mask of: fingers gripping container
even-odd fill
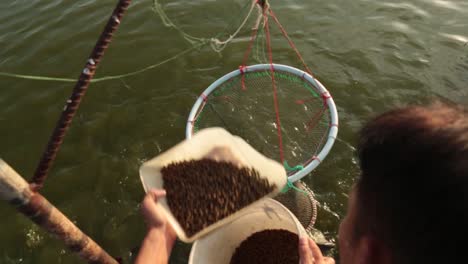
[[[158,156],[144,163],[140,168],[140,177],[144,188],[146,192],[153,188],[158,189],[164,189],[164,184],[161,169],[171,163],[192,160],[197,160],[207,158],[219,161],[225,161],[230,162],[239,167],[245,167],[252,168],[258,171],[260,177],[268,179],[269,183],[274,185],[274,190],[264,197],[272,197],[281,191],[287,183],[287,176],[284,167],[276,161],[267,158],[258,152],[242,139],[233,135],[221,128],[210,128],[199,131],[193,138],[184,141]],[[261,201],[260,199],[232,214],[210,225],[189,237],[187,236],[186,232],[174,216],[167,203],[166,196],[158,201],[158,206],[162,206],[167,216],[169,222],[174,229],[180,240],[190,243],[216,229],[232,221],[242,214],[252,206]]]
[[[273,229],[283,229],[295,233],[300,237],[306,235],[306,231],[294,215],[285,207],[280,203],[272,199],[263,199],[263,200],[248,208],[236,219],[205,236],[194,243],[191,250],[188,264],[229,264],[233,254],[238,246],[251,235],[262,230]]]

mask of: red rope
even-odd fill
[[[287,33],[286,31],[277,18],[271,8],[269,9],[270,13],[271,17],[272,17],[280,29],[283,35],[287,40],[292,49],[293,49],[303,65],[306,71],[311,75],[313,74],[305,62],[302,56],[296,47],[294,43]]]
[[[268,16],[265,9],[264,9],[264,13],[265,29],[267,46],[270,63],[270,67],[272,82],[273,91],[274,103],[276,117],[277,131],[279,141],[279,145],[280,157],[281,162],[284,162],[283,143],[282,138],[281,125],[279,113],[279,107],[277,95],[277,88],[275,79],[273,61],[271,43],[269,27]]]
[[[284,36],[287,40],[291,48],[292,48],[303,65],[305,70],[311,75],[312,75],[311,71],[305,62],[305,61],[286,31],[277,18],[273,11],[268,7],[263,7],[263,15],[267,47],[270,65],[270,69],[272,81],[273,92],[276,121],[277,131],[279,143],[280,158],[281,162],[284,162],[284,155],[282,135],[281,124],[279,112],[279,106],[277,92],[277,86],[275,78],[275,74],[274,70],[269,23],[269,15],[272,17]],[[258,33],[259,27],[257,27],[252,30],[251,38],[247,49],[244,55],[243,62],[239,69],[241,73],[242,77],[241,81],[242,89],[245,90],[245,72],[246,64],[251,52],[253,45]],[[307,127],[307,132],[314,127],[318,122],[312,126],[311,126],[313,122],[319,119],[318,117],[326,110],[322,108],[322,110],[315,114],[313,118],[308,122]],[[305,101],[299,101],[296,103],[305,103]],[[258,4],[260,4],[260,0],[256,0]],[[323,98],[326,102],[326,98]]]
[[[313,160],[317,160],[320,164],[322,162],[321,159],[314,155],[314,156],[305,162],[305,164],[307,164],[313,161]]]
[[[252,33],[247,50],[246,51],[244,54],[242,65],[239,66],[239,70],[240,70],[242,76],[241,80],[242,90],[246,91],[245,80],[244,70],[246,67],[247,61],[250,55],[254,43],[258,33],[258,27],[252,30]]]
[[[306,131],[308,132],[314,128],[315,128],[318,123],[318,122],[320,119],[320,118],[324,112],[326,108],[322,107],[320,111],[314,114],[314,115],[311,119],[307,124],[306,127]]]
[[[314,128],[315,128],[318,123],[320,116],[324,113],[328,106],[327,104],[327,100],[332,97],[330,95],[328,92],[324,92],[326,93],[322,93],[321,96],[323,100],[323,105],[322,109],[313,116],[311,120],[307,123],[306,127],[306,131],[308,132]],[[317,121],[315,124],[312,122]]]
[[[208,98],[203,93],[199,96],[203,98],[202,104],[200,106],[198,111],[194,117],[193,120],[187,121],[190,122],[192,125],[192,135],[195,127],[195,124],[197,120],[201,114],[202,111],[206,104],[207,104]]]
[[[247,67],[243,65],[239,66],[239,69],[242,76],[241,81],[241,86],[243,91],[245,91],[247,89],[245,83],[245,76],[244,74]]]
[[[248,59],[250,55],[252,49],[255,41],[257,37],[259,25],[257,27],[252,30],[252,32],[248,47],[244,55],[242,63],[243,64],[239,67],[245,67]],[[257,3],[258,5],[258,0]]]
[[[251,51],[253,47],[254,42],[257,37],[258,31],[258,27],[252,30],[252,34],[250,39],[248,47],[244,55],[243,61],[241,66],[245,66],[250,55]]]

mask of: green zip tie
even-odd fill
[[[281,193],[285,193],[292,189],[296,191],[300,192],[307,195],[307,192],[304,191],[296,187],[288,178],[286,186],[281,190]],[[304,167],[302,165],[298,165],[294,167],[290,167],[287,161],[284,161],[283,165],[288,172],[295,171],[299,171],[304,169]]]
[[[307,195],[309,194],[305,191],[296,187],[289,179],[287,179],[287,183],[285,187],[281,190],[281,193],[285,193],[292,189],[293,190],[297,191],[298,192],[302,193],[306,195]]]
[[[288,172],[295,171],[299,171],[304,169],[305,168],[301,165],[298,165],[294,167],[290,167],[288,163],[286,162],[288,161],[284,161],[284,164],[283,164],[285,168]]]

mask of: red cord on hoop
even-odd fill
[[[244,74],[247,67],[245,65],[241,65],[240,67],[239,65],[239,70],[240,72],[242,77],[241,78],[241,86],[243,91],[247,90],[246,86],[245,85],[245,76]]]
[[[321,94],[321,96],[323,100],[324,106],[326,109],[327,105],[327,100],[330,98],[332,98],[330,94],[327,92],[325,92]]]

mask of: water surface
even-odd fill
[[[464,1],[419,0],[403,1],[332,0],[328,1],[307,0],[271,0],[271,5],[298,47],[311,69],[334,96],[340,116],[339,140],[326,160],[306,181],[316,193],[322,205],[317,225],[330,238],[335,239],[339,222],[344,215],[348,191],[359,171],[355,157],[354,148],[358,130],[369,117],[397,106],[425,102],[433,98],[468,103],[468,3]],[[141,163],[182,140],[187,116],[198,94],[217,78],[239,66],[247,44],[248,31],[243,31],[241,36],[219,54],[206,47],[191,52],[159,67],[130,77],[93,83],[88,91],[64,143],[42,193],[111,254],[128,258],[132,249],[139,245],[146,231],[137,207],[144,194],[137,174]],[[116,0],[48,0],[5,0],[0,2],[0,72],[69,78],[77,78]],[[27,179],[31,177],[45,145],[74,83],[27,80],[0,76],[0,134],[1,156]],[[151,8],[152,0],[133,1],[98,71],[97,77],[122,74],[152,65],[175,55],[191,46],[176,30],[165,27]],[[66,252],[60,242],[48,236],[6,204],[0,204],[0,263],[82,263],[73,255]],[[241,10],[247,0],[199,1],[165,0],[160,3],[174,22],[191,35],[208,38],[220,32],[235,18],[242,17]],[[273,34],[276,63],[296,64],[295,56],[276,30]],[[171,263],[185,263],[190,247],[178,244]]]

